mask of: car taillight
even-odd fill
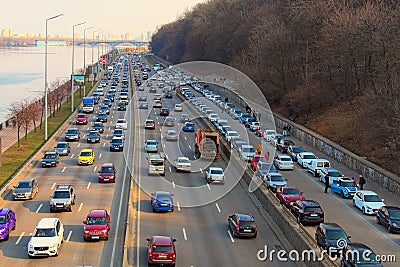
[[[300,212],[301,215],[309,215],[311,213],[307,212]]]
[[[236,230],[239,231],[240,227],[239,223],[236,227]]]
[[[147,148],[148,148],[147,144],[146,147]]]
[[[258,231],[258,228],[255,221],[254,223],[254,227],[255,231]]]
[[[211,174],[209,180],[212,181],[213,177],[212,179],[212,175]]]
[[[154,200],[153,203],[154,206],[158,206],[158,204],[156,200]]]

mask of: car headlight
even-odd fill
[[[365,207],[368,209],[373,209],[371,207],[367,206]]]
[[[6,232],[4,231],[7,229],[4,228],[2,229],[0,229],[0,233]]]
[[[26,196],[31,195],[32,195],[32,192],[26,192],[25,194]]]
[[[55,248],[58,246],[58,243],[55,243],[49,247],[52,248],[50,249]]]
[[[392,223],[393,227],[398,227],[398,224],[394,222]]]
[[[56,204],[52,201],[50,201],[50,205],[52,206]]]

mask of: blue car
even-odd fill
[[[155,140],[147,140],[145,143],[145,152],[158,152],[158,142]]]
[[[331,187],[331,191],[338,194],[343,198],[353,198],[354,195],[359,189],[352,179],[342,177],[344,178],[339,178],[339,179],[332,182],[330,186]]]
[[[174,210],[174,206],[172,196],[173,195],[169,192],[161,191],[157,191],[151,195],[151,203],[153,211],[153,212],[164,211],[169,211],[173,212]]]
[[[244,124],[247,118],[251,118],[251,114],[247,113],[243,113],[240,118],[241,123],[243,123]]]
[[[195,131],[195,127],[194,123],[190,122],[186,122],[182,129],[182,131],[187,132],[193,132]]]

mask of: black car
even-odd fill
[[[289,145],[288,149],[287,150],[287,154],[291,157],[294,162],[298,161],[297,160],[297,154],[302,153],[300,152],[304,152],[304,150],[301,146]]]
[[[351,236],[348,236],[341,226],[335,223],[321,223],[317,228],[315,234],[315,239],[319,247],[325,250],[330,253],[330,255],[338,254],[343,248],[343,245],[350,244],[350,240]],[[339,240],[343,240],[343,244],[338,244]]]
[[[102,101],[103,106],[104,105],[108,105],[106,106],[111,107],[112,103],[112,101],[110,99],[106,98]]]
[[[164,98],[173,98],[173,96],[171,92],[169,91],[165,93]]]
[[[124,102],[119,102],[118,105],[118,110],[121,111],[126,111],[126,103]]]
[[[97,131],[91,130],[93,131],[90,131],[87,137],[87,143],[99,143],[101,138],[100,135],[101,134]]]
[[[56,167],[59,162],[59,156],[57,151],[48,151],[47,153],[46,151],[41,161],[42,165],[42,167]]]
[[[160,111],[159,115],[162,116],[168,116],[169,114],[169,109],[167,108],[161,108]]]
[[[99,122],[107,122],[107,114],[105,113],[99,113],[97,116],[96,121]]]
[[[377,212],[376,222],[382,225],[386,228],[389,233],[395,232],[396,233],[400,233],[400,209],[399,207],[389,206],[384,206],[380,208],[379,208]]]
[[[281,140],[276,146],[277,150],[281,151],[283,153],[287,153],[289,145],[290,146],[294,146],[294,142],[290,140],[284,139],[286,140]]]
[[[291,202],[289,206],[289,209],[293,215],[297,218],[297,222],[300,224],[316,224],[323,223],[324,221],[324,213],[319,203],[313,200],[300,200],[292,202]]]
[[[104,127],[102,122],[95,122],[92,129],[101,133],[105,132],[104,131]]]
[[[343,255],[341,261],[341,266],[348,267],[346,266],[357,267],[365,266],[372,267],[379,267],[383,266],[375,253],[366,245],[358,242],[354,242],[347,245],[343,250]]]
[[[258,228],[256,224],[255,220],[253,216],[248,214],[234,214],[228,217],[228,226],[231,231],[232,235],[235,237],[243,236],[255,238],[257,236]]]
[[[120,137],[113,137],[110,143],[110,151],[123,151],[124,146],[124,142],[122,138]]]

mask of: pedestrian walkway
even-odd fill
[[[18,141],[17,134],[17,127],[12,127],[11,125],[8,127],[4,127],[1,131],[0,129],[1,147],[1,152],[3,153]],[[25,129],[21,128],[20,131],[20,138],[22,141],[25,136]],[[28,129],[28,133],[34,129],[33,123]],[[39,120],[36,125],[40,125],[40,121]],[[44,125],[42,128],[43,129]]]

